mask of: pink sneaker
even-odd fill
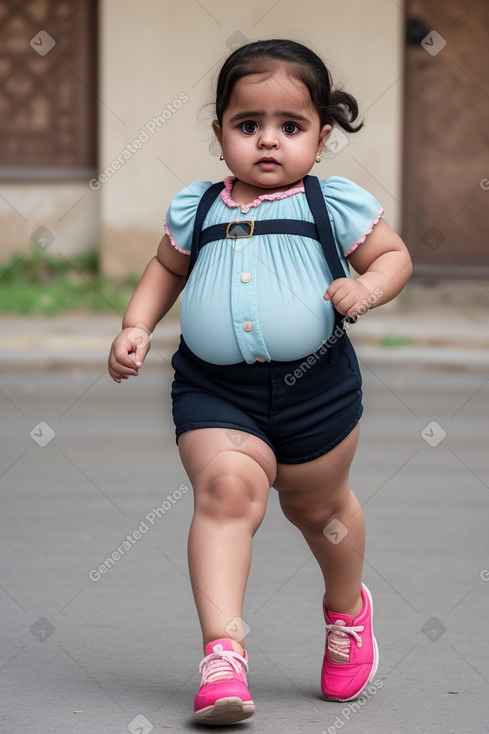
[[[202,682],[194,703],[195,718],[200,724],[219,725],[232,724],[252,716],[255,712],[255,707],[247,686],[248,657],[245,651],[244,657],[233,650],[231,638],[223,638],[208,643],[205,650],[206,655],[200,664],[199,671],[202,675]]]
[[[363,583],[361,591],[363,604],[360,614],[352,621],[349,615],[329,612],[324,603],[324,615],[326,623],[326,646],[321,675],[321,688],[324,699],[336,701],[348,701],[359,697],[374,677],[378,664],[378,647],[373,633],[372,620],[372,597],[366,586]]]

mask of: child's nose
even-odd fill
[[[274,128],[268,127],[263,129],[260,139],[260,146],[268,148],[278,147],[279,143],[279,139],[277,134]]]

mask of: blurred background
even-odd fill
[[[71,293],[97,273],[119,283],[138,274],[157,247],[168,202],[184,186],[198,179],[218,180],[227,173],[212,144],[213,97],[216,74],[225,56],[238,45],[260,38],[289,37],[311,46],[327,63],[336,82],[357,97],[366,125],[360,134],[347,137],[339,130],[327,147],[322,163],[313,170],[321,177],[344,175],[372,192],[385,207],[387,220],[405,239],[412,254],[417,275],[433,278],[489,275],[489,249],[487,245],[487,202],[489,195],[489,88],[487,83],[489,4],[470,0],[348,0],[342,3],[304,0],[299,14],[295,0],[244,3],[154,0],[137,3],[126,0],[7,0],[0,3],[0,113],[3,125],[0,140],[0,256],[4,287],[20,272],[24,278],[57,280],[71,273]],[[53,290],[28,308],[49,313],[60,296]],[[102,298],[115,299],[107,284],[97,283]],[[1,310],[24,308],[9,297]]]

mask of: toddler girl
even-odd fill
[[[230,724],[253,715],[255,707],[247,686],[248,657],[245,649],[242,610],[251,559],[252,539],[263,518],[270,486],[278,491],[283,514],[300,529],[324,575],[323,611],[326,623],[326,645],[320,685],[325,699],[345,702],[359,696],[375,675],[379,657],[372,627],[372,598],[361,580],[364,550],[364,521],[361,508],[349,485],[349,470],[357,445],[361,412],[361,375],[343,322],[396,297],[411,274],[411,261],[404,243],[382,218],[382,207],[370,194],[346,179],[334,176],[321,181],[309,175],[335,125],[356,133],[357,105],[352,95],[331,89],[330,74],[316,53],[288,39],[249,43],[230,54],[218,77],[214,131],[231,174],[208,195],[205,211],[198,205],[212,183],[201,180],[184,189],[172,200],[165,222],[166,232],[134,293],[110,352],[109,373],[118,382],[138,373],[149,348],[149,336],[185,287],[181,308],[182,341],[171,362],[175,371],[172,389],[173,413],[180,456],[194,491],[194,510],[188,545],[190,577],[203,635],[202,683],[195,699],[195,717],[202,724]],[[355,280],[349,276],[349,263],[359,275]]]

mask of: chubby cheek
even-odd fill
[[[295,146],[295,155],[299,158],[315,158],[317,154],[317,144],[312,141],[305,141],[301,144]]]
[[[250,149],[253,146],[250,142],[251,138],[249,139],[237,134],[231,133],[223,137],[223,148],[228,150],[229,155],[236,154],[241,154],[245,151]]]
[[[304,145],[294,151],[294,163],[299,166],[311,167],[314,163],[317,156],[317,146],[313,145]]]
[[[232,164],[239,167],[248,164],[253,155],[248,144],[248,146],[241,142],[237,142],[227,146],[223,146],[223,152],[227,162],[230,166]]]

